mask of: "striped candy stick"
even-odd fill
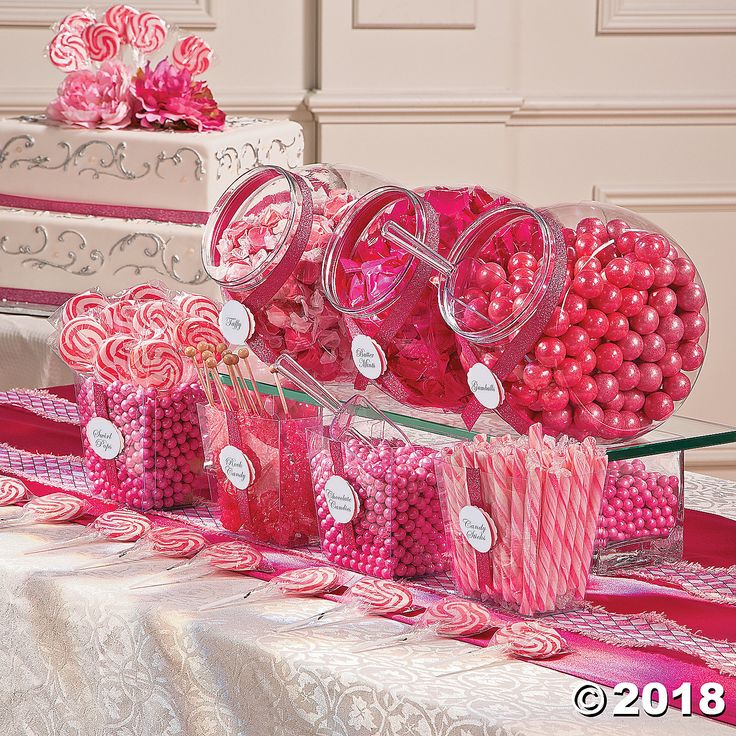
[[[501,522],[503,529],[501,553],[501,567],[502,600],[508,603],[512,602],[511,585],[511,557],[512,511],[512,470],[510,450],[511,446],[509,442],[504,442],[494,456],[493,463],[493,470],[496,481],[497,492],[500,499],[499,508],[501,512]]]
[[[510,574],[510,581],[511,603],[517,606],[521,605],[523,581],[523,550],[524,512],[526,489],[526,451],[521,444],[516,444],[510,451],[509,459],[512,471],[511,517]]]
[[[537,450],[530,449],[526,457],[527,477],[523,546],[524,585],[520,613],[530,615],[545,610],[547,603],[543,595],[543,589],[549,576],[549,571],[551,556],[550,541],[545,534],[545,529],[541,526],[542,494],[544,471],[541,455]]]
[[[572,444],[569,449],[569,467],[572,473],[573,493],[576,523],[573,550],[573,558],[570,573],[570,588],[574,598],[579,599],[580,581],[581,577],[587,577],[590,560],[586,561],[583,550],[585,535],[585,516],[587,512],[588,495],[586,482],[589,475],[585,454],[580,444]]]
[[[557,547],[557,584],[555,594],[558,601],[566,595],[572,552],[571,545],[574,538],[574,517],[569,513],[570,499],[570,472],[557,461],[549,470],[548,477],[552,492],[556,495],[557,501],[555,535]]]
[[[543,598],[546,606],[545,610],[555,610],[558,590],[560,554],[560,540],[558,512],[558,497],[549,472],[554,460],[554,451],[546,446],[542,453],[543,471],[542,498],[542,504],[540,524],[540,549],[546,546],[548,541],[549,557],[549,568],[547,580],[542,582]]]

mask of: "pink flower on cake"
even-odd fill
[[[133,110],[132,88],[130,74],[126,66],[117,61],[107,61],[97,70],[81,70],[67,74],[57,91],[57,97],[47,106],[47,116],[53,120],[85,128],[102,128],[117,129],[127,127],[131,122]]]
[[[185,69],[178,69],[166,59],[162,59],[154,68],[149,61],[144,68],[139,69],[134,79],[134,93],[137,103],[136,117],[143,128],[195,129],[199,131],[224,130],[225,114],[217,105],[208,86],[202,82],[193,80],[191,73]]]

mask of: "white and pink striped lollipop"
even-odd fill
[[[182,527],[159,527],[150,531],[143,540],[155,553],[174,558],[190,558],[206,547],[207,541],[201,534],[193,530]]]
[[[145,11],[128,17],[128,23],[130,31],[130,44],[135,48],[144,54],[151,53],[159,49],[165,42],[167,31],[167,27],[165,21],[160,17],[153,13]]]
[[[469,636],[483,632],[495,625],[497,620],[488,608],[473,601],[451,597],[447,597],[431,605],[422,616],[422,623],[433,628],[439,635],[452,637],[463,636]]]
[[[358,601],[367,608],[369,613],[376,615],[391,615],[406,611],[412,607],[413,597],[410,590],[405,586],[393,581],[368,577],[364,577],[352,586],[350,590],[350,596]]]
[[[153,339],[140,342],[133,347],[129,356],[129,369],[132,378],[141,386],[163,390],[169,390],[181,382],[184,370],[183,360],[177,349],[164,340]]]
[[[94,319],[84,316],[80,316],[72,319],[64,325],[59,335],[58,346],[60,356],[73,370],[80,372],[89,372],[92,368],[101,344],[108,336],[103,327]]]
[[[494,643],[501,646],[506,654],[522,659],[546,659],[557,655],[567,650],[567,644],[564,638],[553,628],[537,621],[519,621],[503,627],[498,630],[494,636]]]
[[[0,507],[15,505],[19,501],[25,499],[28,495],[28,489],[22,482],[17,479],[5,476],[0,476]]]
[[[137,285],[129,288],[121,294],[121,299],[140,301],[158,300],[167,299],[168,295],[164,287],[154,284],[146,284]]]
[[[171,58],[173,64],[180,69],[189,71],[193,76],[197,76],[203,73],[209,68],[212,58],[213,53],[212,49],[201,37],[194,35],[189,35],[178,40],[172,51]]]
[[[128,5],[122,4],[116,4],[109,7],[104,14],[104,22],[115,30],[123,43],[130,43],[131,37],[130,17],[140,14],[138,10]]]
[[[107,306],[108,302],[104,296],[98,292],[94,291],[86,291],[71,297],[64,303],[62,314],[62,320],[66,322],[76,317],[83,316],[94,310],[102,309]]]
[[[179,308],[165,300],[152,300],[139,303],[131,321],[134,333],[142,337],[161,337],[168,336],[179,322],[185,317]]]
[[[119,335],[121,332],[129,336],[132,332],[133,317],[136,311],[136,302],[132,300],[125,299],[103,306],[95,315],[98,321],[110,335]]]
[[[95,20],[94,15],[87,10],[77,11],[66,16],[59,22],[58,31],[66,31],[80,34],[87,26],[94,24]]]
[[[55,35],[48,46],[48,55],[52,64],[65,73],[78,71],[86,67],[90,60],[86,46],[79,32],[64,30]]]
[[[103,383],[111,383],[117,380],[127,381],[130,377],[129,362],[130,352],[137,342],[130,336],[115,336],[104,340],[100,345],[93,366],[94,376]]]
[[[117,31],[108,25],[103,23],[95,23],[86,27],[82,30],[81,35],[87,50],[89,56],[93,61],[100,62],[106,61],[116,57],[120,50],[121,46],[121,41]]]
[[[25,506],[23,510],[23,516],[27,515],[34,521],[45,523],[55,523],[73,520],[82,515],[86,509],[86,503],[78,497],[59,492],[32,498]]]
[[[183,312],[190,316],[205,319],[217,325],[220,312],[220,307],[212,300],[205,296],[192,294],[181,294],[174,300]]]
[[[103,513],[89,526],[109,540],[120,542],[135,542],[152,529],[152,524],[146,516],[128,509],[117,509]]]
[[[270,583],[286,595],[307,596],[328,592],[339,586],[339,576],[336,569],[328,566],[315,567],[291,570],[278,575],[271,579]]]
[[[195,346],[202,341],[215,345],[225,342],[219,327],[208,320],[198,317],[191,317],[181,321],[176,325],[174,333],[174,339],[177,346],[182,349],[191,346]]]
[[[209,564],[219,569],[235,572],[246,572],[259,569],[264,561],[263,555],[254,547],[244,542],[234,541],[215,544],[206,549],[202,553]]]

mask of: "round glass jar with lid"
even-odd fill
[[[254,316],[255,330],[249,344],[263,362],[272,363],[280,354],[289,354],[321,381],[348,381],[354,374],[350,351],[350,340],[337,313],[323,296],[320,280],[320,269],[326,247],[335,229],[354,201],[367,192],[386,183],[383,178],[360,170],[323,164],[317,164],[290,171],[274,166],[258,167],[239,177],[220,198],[208,220],[203,240],[203,262],[208,275],[219,284],[226,300],[236,300],[250,309]]]
[[[350,333],[353,358],[359,372],[355,385],[360,390],[371,380],[395,399],[407,405],[453,412],[462,411],[470,396],[464,369],[460,359],[457,338],[442,319],[436,292],[438,280],[435,269],[441,267],[460,233],[481,215],[510,200],[479,187],[430,187],[414,190],[388,186],[370,192],[355,203],[339,225],[326,252],[322,276],[327,299],[342,315]]]
[[[478,219],[460,238],[447,258],[453,267],[440,275],[439,303],[444,320],[471,350],[462,354],[467,371],[479,362],[501,381],[506,397],[497,412],[519,432],[533,423],[541,422],[547,433],[592,436],[614,443],[642,435],[668,418],[691,391],[704,360],[708,323],[706,292],[691,258],[667,233],[638,214],[596,201],[534,209],[510,204]]]

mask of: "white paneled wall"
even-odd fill
[[[711,306],[711,342],[705,369],[685,412],[716,421],[736,423],[736,392],[733,388],[735,289],[732,285],[731,235],[736,222],[736,0],[349,0],[141,0],[139,4],[207,35],[220,56],[208,77],[216,96],[230,111],[295,118],[306,126],[309,158],[352,163],[382,172],[404,184],[473,182],[514,192],[534,204],[598,197],[639,211],[666,227],[694,257],[706,282]],[[59,80],[40,51],[51,36],[45,26],[83,0],[0,0],[0,110],[5,114],[42,108]],[[736,476],[736,450],[718,449],[691,456],[700,467]]]

